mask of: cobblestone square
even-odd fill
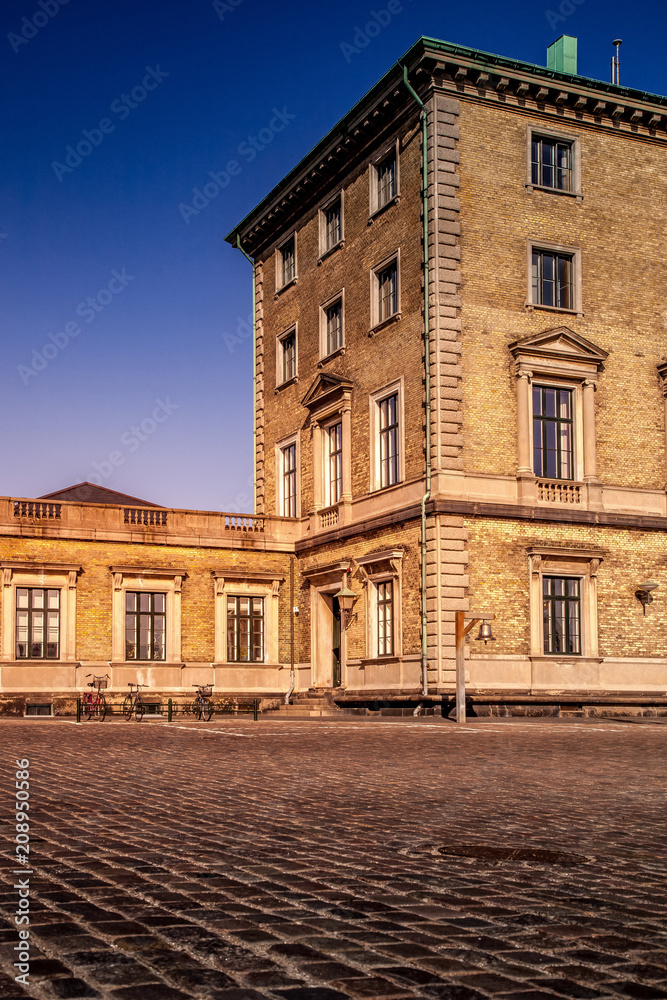
[[[72,720],[0,720],[4,886],[0,895],[0,997],[202,1000],[330,1000],[419,997],[429,1000],[546,1000],[552,998],[651,1000],[667,996],[665,726],[657,723],[512,720],[457,725],[439,720],[264,720],[215,718],[208,724],[155,721],[75,724]],[[17,760],[30,760],[30,867],[15,875],[14,786]],[[28,987],[16,983],[18,879],[30,880],[30,974]]]

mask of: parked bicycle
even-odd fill
[[[141,696],[141,689],[149,685],[134,684],[127,682],[131,692],[125,697],[122,707],[122,713],[128,722],[134,713],[136,721],[140,722],[145,714],[145,708]]]
[[[213,704],[211,700],[212,690],[212,685],[193,685],[197,690],[197,696],[190,709],[192,713],[198,720],[209,721],[213,713]]]
[[[98,676],[98,675],[89,674],[85,677],[93,677],[93,680],[87,685],[91,690],[83,695],[82,704],[83,713],[87,721],[95,719],[101,722],[105,719],[107,708],[105,697],[102,691],[107,688],[108,684],[109,675]]]

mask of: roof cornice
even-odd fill
[[[413,85],[423,100],[433,88],[467,100],[500,104],[532,114],[557,113],[560,121],[603,128],[632,137],[665,140],[667,125],[667,98],[585,77],[552,71],[543,67],[423,36],[224,239],[235,247],[239,236],[245,251],[253,255],[277,238],[278,234],[305,205],[318,200],[325,184],[329,183],[371,144],[385,128],[394,127],[401,118],[418,111],[403,82],[403,65],[407,66]]]

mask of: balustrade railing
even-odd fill
[[[568,504],[580,504],[582,501],[582,485],[577,483],[558,481],[554,481],[538,480],[537,484],[538,490],[538,500],[543,501]]]

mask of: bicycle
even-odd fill
[[[127,721],[131,720],[133,713],[137,722],[141,721],[145,712],[145,707],[141,699],[141,688],[149,686],[147,685],[134,684],[127,682],[131,692],[125,697],[122,707],[122,713]],[[136,687],[136,691],[131,690]]]
[[[210,699],[212,692],[212,685],[191,685],[198,689],[196,698],[190,707],[190,711],[198,720],[209,721],[213,713],[213,705]]]
[[[105,719],[107,708],[105,697],[102,691],[107,688],[108,684],[109,675],[98,676],[98,675],[89,674],[85,677],[93,677],[93,680],[86,685],[93,690],[83,694],[82,705],[83,713],[87,721],[90,721],[93,717],[101,722]]]

